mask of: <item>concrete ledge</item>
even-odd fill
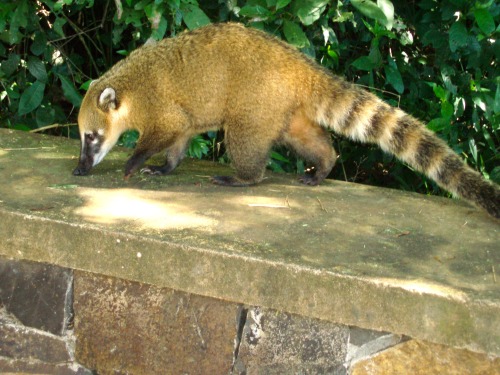
[[[463,202],[334,181],[315,188],[301,186],[290,176],[269,174],[269,178],[259,186],[241,189],[222,188],[209,184],[207,176],[230,172],[226,167],[186,160],[173,175],[159,178],[136,176],[127,184],[122,180],[122,170],[128,151],[117,149],[87,177],[73,177],[70,172],[77,162],[78,142],[0,129],[0,254],[11,258],[37,261],[230,301],[247,305],[261,306],[342,324],[405,335],[453,347],[500,355],[500,290],[495,270],[500,269],[500,227],[498,222]]]

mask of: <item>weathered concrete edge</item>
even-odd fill
[[[318,270],[201,248],[195,248],[115,231],[108,231],[96,226],[74,224],[0,209],[0,254],[11,258],[45,262],[64,267],[166,287],[187,292],[249,305],[261,306],[363,328],[397,333],[454,347],[500,355],[500,314],[498,305],[487,301],[476,301],[435,294],[421,293],[367,279],[346,276]]]

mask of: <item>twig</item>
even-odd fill
[[[402,231],[402,232],[396,235],[396,237],[400,237],[405,236],[410,234],[410,231]]]
[[[102,75],[101,74],[96,62],[93,58],[92,52],[87,44],[81,34],[82,30],[63,13],[63,17],[66,19],[68,23],[73,29],[77,34],[76,35],[80,40],[89,57],[92,64],[98,76]],[[99,47],[93,42],[92,38],[88,38],[98,51],[99,49]],[[100,51],[102,55],[102,51]]]
[[[385,90],[378,88],[365,85],[355,83],[355,85],[366,88],[372,90],[378,91],[383,93],[386,94],[394,96],[398,98],[398,109],[400,105],[401,95]]]
[[[285,198],[285,203],[288,208],[291,209],[290,202],[289,204],[289,199],[288,194]]]
[[[35,133],[43,131],[50,129],[62,127],[66,127],[75,126],[78,124],[76,123],[69,123],[67,124],[55,124],[49,125],[39,128],[30,130],[29,132],[31,133]]]
[[[259,204],[255,203],[257,204],[248,204],[249,207],[258,207],[275,208],[286,208],[288,207],[283,205],[269,204]]]
[[[337,140],[337,147],[339,151],[339,155],[336,157],[341,160],[340,161],[340,162],[344,176],[345,181],[348,182],[348,180],[346,172],[342,158],[340,156],[342,155],[342,151],[340,143],[341,142]]]
[[[32,150],[49,149],[53,149],[57,147],[55,146],[48,146],[44,147],[34,147],[8,148],[0,148],[0,150],[7,151],[21,151]]]
[[[117,9],[117,16],[118,20],[120,20],[123,13],[123,7],[121,3],[121,0],[115,0],[115,4]]]
[[[316,197],[317,200],[321,208],[321,210],[325,211],[325,212],[329,213],[329,212],[323,205],[320,199],[318,198],[320,197]]]
[[[83,30],[79,29],[80,31],[72,35],[63,37],[56,39],[51,40],[48,42],[54,43],[58,42],[63,41],[69,42],[70,41],[76,37],[80,35],[85,34],[92,31],[100,29],[104,26],[100,25],[99,25],[89,29]]]
[[[396,237],[401,237],[407,235],[408,235],[412,232],[408,231],[404,231],[394,227],[390,225],[388,226],[395,230],[399,232],[397,235],[396,233]]]

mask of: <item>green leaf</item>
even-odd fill
[[[37,108],[41,103],[43,99],[43,96],[45,88],[45,83],[38,81],[36,81],[22,93],[19,104],[18,113],[21,116],[31,112]]]
[[[484,138],[486,141],[491,151],[493,151],[495,154],[496,152],[496,148],[495,143],[492,138],[486,127],[482,127],[482,131]]]
[[[450,120],[452,117],[454,113],[454,106],[450,103],[447,101],[443,101],[441,104],[441,116],[445,119],[446,119]]]
[[[275,151],[272,151],[271,154],[271,158],[282,162],[289,163],[290,163],[290,160],[279,153]]]
[[[278,10],[287,6],[291,1],[292,0],[278,0],[276,3],[276,8],[274,9]]]
[[[64,18],[58,17],[60,18],[57,18],[53,25],[53,28],[59,36],[64,37],[65,37],[64,30],[63,32],[63,27],[67,22]]]
[[[307,37],[301,28],[297,23],[290,21],[284,19],[283,28],[283,32],[288,42],[298,48],[302,48],[307,47],[310,45],[309,41]]]
[[[401,75],[395,62],[392,58],[389,58],[389,64],[385,66],[384,71],[385,69],[386,79],[387,83],[391,85],[399,94],[402,94],[404,90],[404,84]]]
[[[478,159],[478,151],[476,142],[474,138],[470,137],[469,140],[469,150],[472,155],[475,162],[477,163]]]
[[[28,1],[25,0],[17,2],[16,7],[11,19],[10,25],[9,40],[10,44],[17,44],[20,40],[22,36],[19,32],[19,28],[26,28],[28,19]]]
[[[369,56],[362,56],[357,59],[350,64],[359,70],[369,71],[373,69],[377,66],[372,60]]]
[[[490,173],[490,179],[495,182],[499,184],[500,184],[500,166],[496,166]]]
[[[486,103],[484,101],[480,96],[474,96],[473,98],[473,102],[480,108],[482,109],[480,110],[486,111],[487,109]]]
[[[73,83],[65,76],[61,74],[57,73],[58,78],[62,81],[61,82],[65,98],[69,100],[75,107],[80,107],[82,99],[81,95],[75,87]]]
[[[139,132],[135,130],[128,130],[123,133],[119,139],[118,145],[126,147],[129,148],[133,148],[136,146],[139,136]]]
[[[10,56],[5,60],[0,63],[1,64],[0,69],[4,72],[6,76],[9,76],[14,73],[17,69],[21,60],[19,55],[13,53],[8,55]]]
[[[380,22],[386,27],[387,30],[391,30],[393,26],[394,22],[394,6],[391,1],[387,0],[377,0],[377,6],[381,9],[384,14],[386,19],[387,19],[387,23]]]
[[[474,16],[478,25],[482,32],[488,36],[489,35],[495,31],[495,23],[493,17],[490,12],[486,9],[476,9],[474,12]]]
[[[151,37],[156,40],[162,40],[165,35],[167,28],[168,24],[167,19],[163,16],[161,16],[160,21],[157,28],[152,31]]]
[[[446,90],[441,86],[434,84],[432,86],[434,93],[436,96],[438,98],[443,101],[446,100]]]
[[[36,121],[38,126],[40,127],[51,124],[54,122],[55,118],[55,109],[51,107],[40,106],[37,110],[36,113]]]
[[[351,0],[352,5],[356,8],[363,14],[368,17],[377,21],[384,26],[389,30],[392,28],[394,10],[391,2],[387,0],[383,1],[378,1],[382,4],[378,5],[370,0]],[[386,13],[390,15],[392,19],[388,19]],[[390,9],[392,5],[392,16]]]
[[[38,56],[45,52],[47,45],[47,41],[45,33],[41,32],[42,31],[37,31],[35,34],[33,42],[31,45],[30,50],[34,55]]]
[[[496,113],[500,113],[500,83],[498,83],[496,89],[494,101],[493,111]]]
[[[264,19],[268,18],[272,13],[266,8],[260,5],[249,5],[247,4],[240,9],[239,15],[251,18],[255,18]]]
[[[45,66],[42,61],[38,58],[33,56],[29,56],[27,64],[29,72],[38,80],[44,83],[47,83],[47,74]]]
[[[404,46],[408,45],[412,45],[414,40],[413,35],[409,30],[405,30],[407,31],[402,32],[400,38],[400,43]]]
[[[460,22],[456,22],[450,27],[449,34],[449,43],[450,49],[453,53],[459,48],[467,46],[468,42],[468,38],[469,36],[466,28],[464,24]]]
[[[436,49],[439,50],[447,47],[449,36],[440,30],[437,30],[431,29],[424,34],[422,38],[422,43],[426,46],[430,44]]]
[[[208,17],[197,5],[193,4],[184,4],[181,7],[181,11],[184,22],[189,29],[191,30],[207,25],[211,23]]]
[[[80,85],[79,89],[81,90],[88,91],[89,88],[93,81],[94,80],[90,79],[86,81]]]
[[[328,0],[296,0],[293,5],[292,12],[300,19],[301,23],[307,26],[310,25],[320,18],[326,7],[329,2]]]
[[[193,138],[189,146],[188,150],[188,154],[190,157],[194,157],[200,160],[203,156],[208,154],[209,150],[209,149],[206,143],[210,141],[205,140],[202,136],[198,135]]]
[[[449,120],[448,120],[444,118],[437,118],[432,120],[427,124],[427,128],[435,132],[437,132],[449,127]]]

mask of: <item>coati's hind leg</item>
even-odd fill
[[[231,162],[236,172],[235,176],[213,176],[211,181],[215,184],[227,186],[246,186],[258,183],[263,179],[265,169],[269,153],[273,143],[274,139],[268,139],[251,127],[237,126],[226,129],[225,138],[225,145],[231,159]]]
[[[305,159],[311,166],[305,175],[301,176],[299,180],[303,183],[309,185],[317,185],[323,181],[328,175],[332,169],[336,161],[337,155],[332,146],[330,134],[325,129],[308,119],[302,111],[297,111],[292,118],[286,132],[282,135],[281,142],[294,150],[297,154]]]

